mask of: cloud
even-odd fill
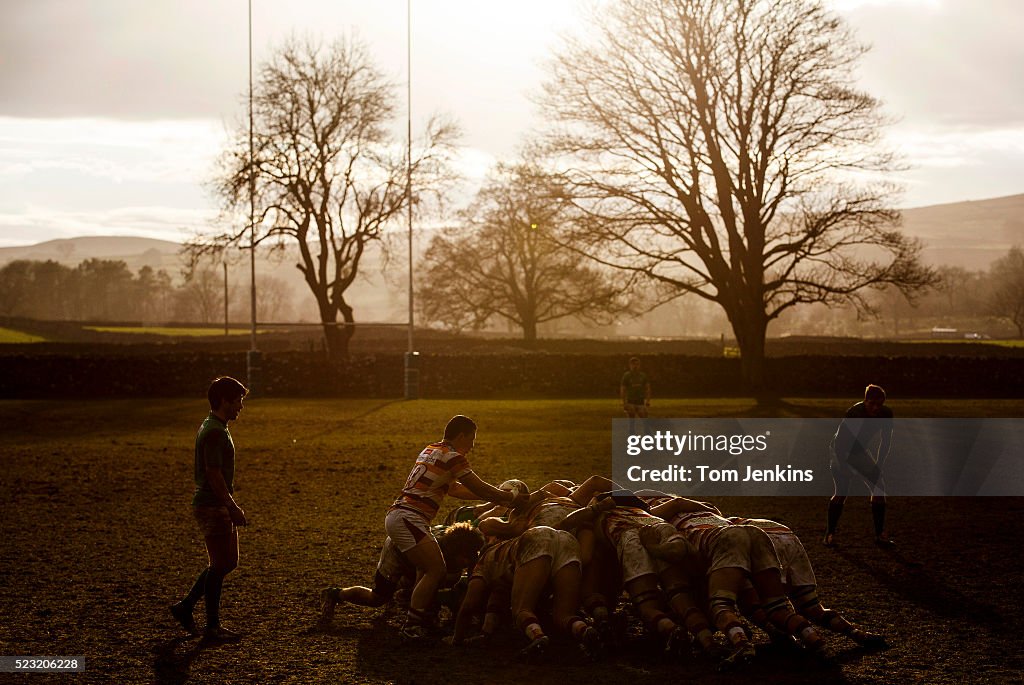
[[[904,0],[885,2],[872,1],[855,3],[843,12],[861,39],[872,46],[862,65],[863,86],[869,92],[883,99],[888,111],[919,126],[927,125],[956,127],[999,128],[1024,125],[1024,47],[1019,28],[1024,26],[1024,4],[1016,0],[987,0],[975,3],[958,0]]]
[[[0,4],[0,65],[0,91],[5,94],[0,114],[22,117],[82,117],[105,116],[128,119],[207,116],[230,109],[247,79],[246,45],[247,35],[245,3],[197,0],[126,2],[119,0],[6,0]]]
[[[40,206],[30,206],[16,213],[0,213],[0,246],[31,244],[45,240],[83,236],[114,236],[119,235],[154,238],[178,242],[187,239],[196,228],[211,227],[216,220],[216,214],[208,209],[189,209],[155,206],[122,207],[105,211],[62,211]]]
[[[210,204],[203,186],[213,172],[215,159],[227,136],[220,123],[208,120],[130,122],[86,119],[22,119],[0,118],[0,211],[9,211],[32,203],[68,210],[78,207],[104,209],[125,204],[173,204],[191,206]]]
[[[1024,158],[1024,127],[1012,129],[967,130],[952,130],[945,128],[893,130],[888,139],[915,168],[957,168],[980,165],[983,157],[993,153],[1004,153],[1008,156]]]

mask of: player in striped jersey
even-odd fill
[[[714,639],[714,632],[706,613],[701,607],[706,601],[706,583],[702,580],[706,575],[705,564],[701,561],[687,566],[680,564],[670,564],[658,574],[665,596],[672,611],[695,639],[705,654],[712,658],[726,657]],[[674,496],[653,490],[642,490],[635,493],[655,511],[661,505],[672,500]],[[718,511],[708,503],[701,503],[711,510]]]
[[[848,636],[858,644],[870,648],[885,648],[887,644],[883,636],[865,631],[850,622],[837,612],[822,605],[817,593],[816,578],[805,548],[797,535],[787,526],[772,520],[729,517],[732,523],[742,525],[752,525],[764,530],[772,541],[781,563],[784,587],[796,610],[819,626]],[[751,617],[761,628],[766,628],[763,611],[759,611],[760,600],[754,587],[749,583],[740,596],[740,605],[746,615]]]
[[[463,603],[459,610],[450,644],[457,645],[465,641],[472,618],[483,610],[490,595],[509,598],[516,625],[531,642],[520,654],[528,659],[543,655],[549,643],[536,614],[537,603],[549,590],[553,596],[552,615],[554,625],[573,638],[590,657],[596,657],[599,649],[599,634],[578,615],[580,579],[579,547],[575,538],[567,531],[557,531],[545,525],[528,529],[518,537],[494,543],[484,549],[473,571]]]
[[[437,589],[445,574],[445,559],[436,541],[429,531],[431,521],[448,493],[464,498],[480,498],[498,504],[521,505],[527,497],[502,490],[482,480],[472,471],[467,456],[474,446],[477,429],[476,424],[466,416],[457,415],[447,423],[442,441],[428,445],[420,453],[397,498],[385,517],[385,528],[389,538],[416,568],[418,578],[411,595],[406,623],[402,630],[403,639],[420,640],[427,636],[427,626],[433,622],[428,612]]]
[[[754,655],[753,648],[740,621],[737,601],[748,575],[764,600],[764,610],[772,624],[789,634],[799,638],[810,650],[821,650],[825,642],[806,618],[795,611],[783,588],[780,563],[770,539],[761,529],[754,526],[734,525],[727,519],[709,510],[708,505],[681,497],[672,497],[653,507],[652,512],[671,522],[701,554],[706,561],[709,602],[714,625],[725,633],[734,649],[726,663],[747,661]]]
[[[646,511],[642,502],[626,490],[599,494],[588,507],[573,513],[559,525],[570,528],[597,514],[594,529],[600,540],[614,548],[623,586],[647,629],[665,639],[666,651],[675,656],[688,656],[690,650],[685,628],[677,625],[663,609],[657,575],[669,562],[682,563],[694,556],[692,548],[674,528]]]
[[[487,535],[505,539],[516,537],[532,526],[543,525],[555,527],[571,513],[585,505],[598,493],[608,491],[615,487],[614,483],[605,477],[594,475],[578,486],[566,487],[567,481],[552,481],[531,496],[524,506],[511,513],[507,521],[495,519],[482,523],[482,531]]]

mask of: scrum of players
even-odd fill
[[[430,463],[434,478],[425,485],[415,466],[392,510],[433,488],[468,498],[454,482],[468,482],[490,502],[453,509],[443,523],[404,544],[393,540],[412,528],[389,526],[372,586],[330,587],[321,591],[321,623],[330,623],[340,602],[380,608],[392,600],[407,605],[408,615],[400,637],[409,642],[436,643],[443,634],[437,616],[446,609],[455,620],[441,643],[450,646],[485,645],[510,624],[523,638],[519,656],[525,660],[538,660],[556,648],[552,636],[577,648],[594,661],[623,648],[631,614],[668,659],[688,660],[699,654],[726,670],[751,662],[756,653],[748,623],[766,632],[773,644],[804,653],[823,655],[826,631],[842,635],[867,649],[885,648],[884,637],[859,628],[821,602],[811,564],[799,538],[783,524],[765,519],[727,517],[712,504],[651,490],[628,492],[603,476],[592,476],[578,485],[568,480],[552,481],[532,493],[521,480],[508,480],[495,489],[474,476],[466,481],[458,475],[442,486],[445,476],[472,471],[457,464],[453,471],[437,468],[445,440],[426,448],[416,464]],[[424,550],[439,549],[440,571],[424,593]],[[462,458],[473,443],[462,441]]]

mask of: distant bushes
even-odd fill
[[[49,399],[117,397],[201,397],[209,380],[220,373],[247,378],[245,352],[166,351],[149,354],[61,354],[51,351],[47,354],[20,353],[0,356],[0,397]],[[1008,398],[1024,396],[1024,358],[796,356],[771,358],[766,365],[769,390],[783,396],[855,396],[868,381],[882,384],[896,397],[977,397]],[[420,360],[420,395],[429,398],[616,398],[625,360],[606,355],[530,354],[508,355],[457,355],[423,354]],[[258,377],[258,395],[301,397],[402,397],[404,390],[403,356],[398,354],[355,355],[340,363],[329,363],[322,354],[302,352],[268,352],[263,355]],[[669,355],[644,356],[644,369],[650,374],[655,398],[741,396],[739,359]]]

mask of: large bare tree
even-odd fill
[[[721,305],[728,317],[741,351],[744,378],[754,390],[763,386],[764,346],[768,323],[791,307],[815,302],[871,309],[863,289],[892,283],[909,294],[935,279],[917,260],[918,246],[893,227],[899,216],[890,206],[892,187],[876,179],[896,166],[879,144],[882,117],[877,100],[853,87],[855,66],[863,50],[838,18],[813,0],[623,0],[606,4],[594,17],[591,34],[571,41],[554,57],[541,101],[552,125],[551,150],[567,158],[569,198],[582,214],[574,248],[609,265],[641,274],[674,293],[695,295]]]
[[[601,322],[626,308],[624,292],[628,278],[614,278],[607,270],[583,263],[575,253],[560,244],[560,235],[565,232],[566,208],[549,177],[529,162],[509,165],[499,164],[478,193],[473,203],[462,213],[460,226],[436,234],[428,247],[419,287],[419,304],[426,318],[457,328],[479,328],[499,318],[520,327],[526,343],[535,343],[539,324],[569,317]]]
[[[408,192],[406,144],[392,130],[395,107],[394,88],[376,68],[362,43],[344,38],[326,46],[313,41],[293,39],[284,44],[260,70],[254,89],[254,164],[250,166],[248,121],[240,124],[232,144],[224,151],[215,188],[228,212],[248,214],[250,186],[252,181],[256,208],[256,243],[297,244],[299,258],[296,265],[316,300],[329,353],[345,355],[354,330],[354,307],[345,294],[357,277],[368,245],[381,240],[385,228],[405,215],[409,202],[424,206],[419,200],[448,179],[448,162],[457,133],[454,123],[435,118],[430,121],[423,139],[417,143],[412,162],[413,193]],[[194,258],[230,245],[249,246],[248,225],[214,236],[202,236],[188,245]]]

